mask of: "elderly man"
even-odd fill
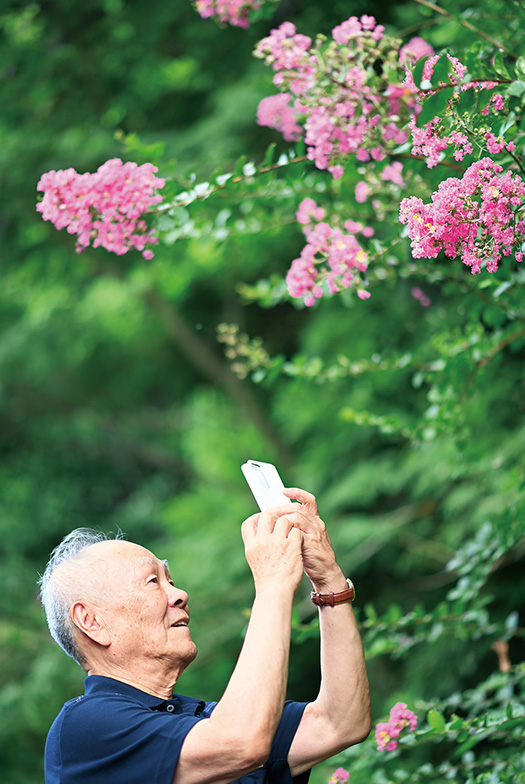
[[[351,605],[353,587],[340,570],[314,497],[301,489],[288,489],[285,494],[301,503],[274,507],[250,517],[242,525],[246,557],[254,579],[255,597],[244,643],[230,681],[219,703],[208,703],[172,693],[178,677],[197,655],[189,629],[188,596],[171,579],[167,565],[142,546],[81,529],[69,535],[55,550],[41,581],[42,599],[53,638],[86,670],[85,694],[66,703],[51,728],[46,742],[46,784],[226,784],[241,779],[243,784],[291,784],[291,777],[305,783],[311,767],[368,736],[370,725],[368,683],[360,639]],[[312,599],[319,607],[321,638],[321,687],[316,700],[308,704],[285,701],[288,667],[292,604],[304,570],[313,585]]]

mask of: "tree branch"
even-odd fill
[[[520,337],[525,337],[525,328],[520,327],[508,335],[495,346],[483,357],[477,362],[477,367],[481,368],[487,365],[489,361],[499,353],[508,345]]]
[[[293,456],[281,439],[253,394],[248,384],[240,381],[195,332],[187,323],[172,303],[165,300],[155,289],[151,288],[143,294],[144,299],[164,327],[168,335],[178,349],[201,374],[223,389],[226,393],[239,407],[277,453],[283,466],[290,467],[294,464]]]
[[[446,17],[455,21],[462,26],[476,34],[503,51],[514,60],[517,60],[517,56],[507,49],[505,45],[493,38],[488,34],[477,28],[468,21],[459,19],[457,17],[441,8],[428,0],[416,0],[414,1]]]

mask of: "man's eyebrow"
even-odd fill
[[[157,567],[161,564],[164,568],[166,574],[169,578],[169,565],[167,559],[158,559],[152,556],[145,556],[137,560],[141,564],[147,565],[151,565]]]

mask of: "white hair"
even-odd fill
[[[75,627],[70,616],[70,608],[73,601],[73,597],[69,580],[52,579],[56,569],[64,563],[78,557],[87,548],[97,543],[111,539],[123,539],[121,531],[114,535],[109,535],[97,530],[86,528],[78,528],[67,535],[52,552],[49,561],[43,574],[38,581],[40,588],[40,598],[44,608],[50,633],[52,637],[65,652],[84,669],[85,659],[77,643],[75,635]]]

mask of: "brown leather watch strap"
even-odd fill
[[[346,590],[336,593],[321,594],[315,592],[311,592],[311,598],[313,603],[319,607],[328,606],[334,607],[332,606],[354,600],[355,598],[355,589],[351,580],[347,578],[346,582],[348,586]]]

